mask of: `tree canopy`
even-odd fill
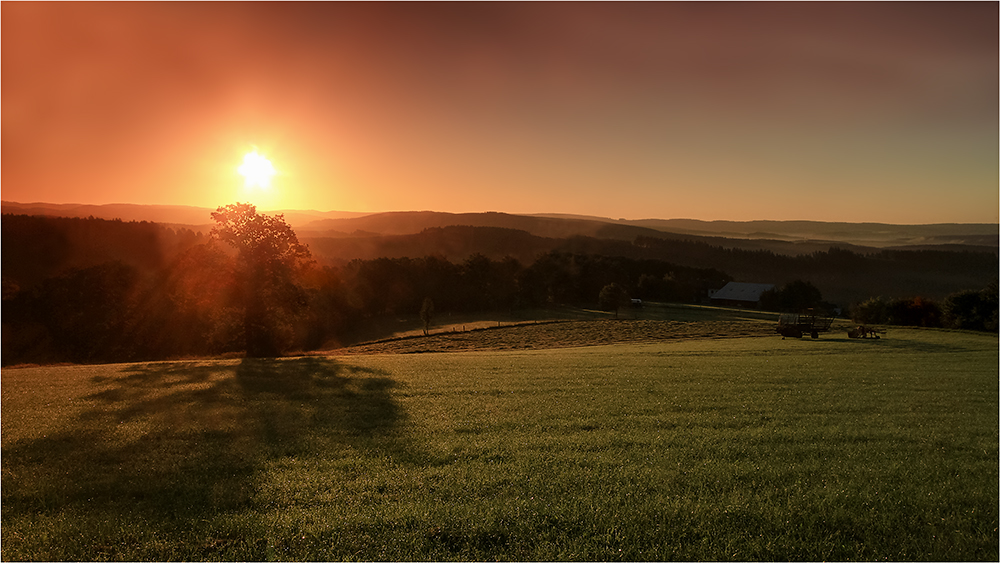
[[[298,262],[312,258],[308,248],[300,243],[295,233],[280,214],[273,216],[258,213],[255,206],[251,204],[236,203],[220,207],[210,215],[217,223],[210,233],[215,239],[228,243],[239,251],[241,260],[248,265],[271,266],[284,265],[292,267]]]
[[[613,310],[615,314],[615,318],[618,318],[618,313],[620,308],[630,303],[630,297],[626,290],[617,283],[612,283],[603,287],[599,294],[599,305],[601,309],[608,310]]]
[[[212,215],[217,224],[211,232],[213,238],[229,244],[239,252],[238,264],[244,313],[244,332],[247,356],[262,357],[277,355],[281,346],[277,338],[283,312],[294,310],[305,301],[296,279],[311,258],[308,248],[299,242],[295,233],[280,214],[273,216],[258,213],[255,206],[250,204],[237,203],[218,208]]]

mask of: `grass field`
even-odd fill
[[[434,334],[457,332],[535,322],[566,321],[588,321],[614,318],[614,313],[593,308],[583,308],[561,305],[552,305],[546,308],[530,309],[520,309],[505,313],[484,314],[480,313],[443,313],[434,317],[430,332]],[[619,312],[619,319],[685,322],[752,321],[773,323],[779,317],[778,313],[745,309],[690,304],[647,302],[640,308],[624,307]],[[392,315],[368,319],[356,329],[356,339],[348,344],[389,339],[417,337],[423,335],[423,323],[418,315]]]
[[[882,340],[852,340],[832,332],[818,340],[767,338],[692,339],[541,350],[365,355],[4,369],[2,378],[2,559],[237,560],[292,559],[326,560],[998,560],[998,345],[997,336],[938,330],[894,329]]]
[[[616,320],[613,313],[591,309],[563,306],[499,313],[486,318],[481,315],[446,315],[436,321],[429,332],[429,336],[424,336],[421,322],[418,318],[389,316],[373,319],[365,332],[368,337],[346,347],[334,347],[319,354],[359,354],[453,352],[477,350],[504,351],[574,347],[626,343],[651,342],[695,338],[724,338],[774,335],[778,313],[698,305],[647,302],[642,308],[623,308]],[[846,327],[849,321],[839,320]]]

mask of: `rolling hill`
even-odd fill
[[[803,221],[705,221],[686,219],[617,220],[599,217],[559,214],[522,215],[494,212],[478,213],[450,213],[427,211],[390,212],[368,214],[336,211],[278,210],[303,239],[318,239],[413,235],[428,229],[455,226],[486,227],[523,231],[537,237],[562,239],[579,236],[613,240],[633,240],[639,236],[699,242],[721,247],[748,250],[764,250],[792,256],[827,250],[833,246],[868,253],[880,249],[996,250],[1000,244],[1000,224],[952,224],[896,225],[891,224]],[[211,227],[211,209],[194,207],[121,204],[96,205],[5,202],[1,203],[3,213],[73,217],[92,217],[130,221],[150,221],[205,232]]]
[[[124,221],[146,221],[172,225],[183,225],[196,231],[210,228],[212,223],[211,213],[214,209],[191,206],[122,204],[89,205],[85,204],[22,203],[3,201],[0,205],[3,214],[15,214],[85,218],[90,216],[103,219],[120,219]],[[294,227],[322,219],[360,216],[365,214],[361,213],[332,211],[328,212],[312,211],[286,210],[274,212],[284,214],[287,221]]]

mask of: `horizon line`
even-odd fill
[[[702,219],[690,217],[677,217],[665,218],[661,217],[625,218],[614,218],[606,216],[566,212],[519,212],[488,210],[480,211],[442,211],[427,209],[364,211],[357,211],[337,209],[328,210],[289,208],[266,208],[256,206],[261,212],[282,214],[287,212],[328,214],[329,213],[342,213],[363,216],[392,213],[436,213],[454,215],[495,213],[518,216],[537,217],[561,217],[603,221],[613,223],[653,221],[692,221],[706,223],[813,223],[867,225],[918,226],[943,225],[1000,225],[1000,220],[992,222],[972,221],[948,221],[913,223],[896,223],[884,221],[861,221],[806,219]],[[83,203],[77,202],[57,203],[41,201],[24,202],[2,199],[0,204],[56,206],[100,207],[119,206],[177,208],[214,210],[222,206],[208,207],[199,205],[119,202],[107,203]]]

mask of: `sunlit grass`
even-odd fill
[[[899,329],[882,340],[753,338],[501,353],[436,354],[118,365],[3,370],[3,559],[256,560],[260,559],[775,560],[993,560],[997,557],[998,443],[997,339],[990,335]]]

